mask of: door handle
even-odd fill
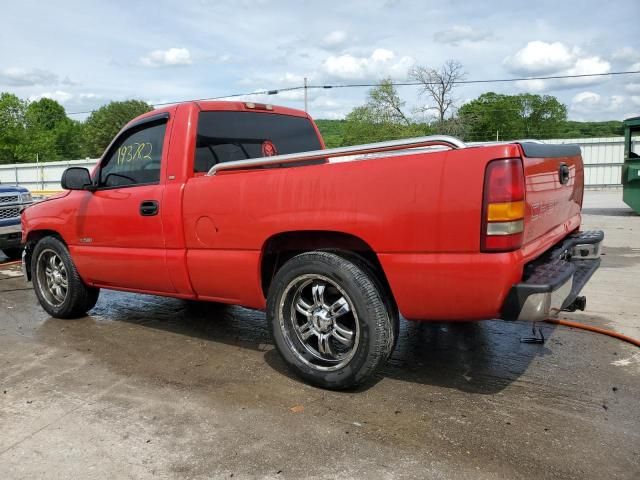
[[[564,185],[568,183],[570,179],[570,170],[566,163],[562,162],[561,164],[560,162],[559,173],[559,180],[562,185]]]
[[[154,200],[146,200],[141,202],[139,211],[142,216],[153,216],[158,214],[159,209],[159,205],[158,201]]]

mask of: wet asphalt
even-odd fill
[[[106,291],[88,317],[76,320],[55,320],[42,311],[16,265],[0,267],[0,478],[371,478],[507,478],[640,478],[640,349],[614,339],[563,327],[540,325],[547,340],[544,345],[520,343],[519,338],[531,335],[531,325],[525,322],[415,323],[403,321],[398,346],[386,368],[369,385],[352,392],[331,392],[309,387],[290,374],[271,344],[263,313],[241,308]],[[587,192],[584,226],[606,230],[603,264],[586,289],[588,311],[562,315],[567,318],[640,337],[640,218],[621,204],[619,191]]]

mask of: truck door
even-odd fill
[[[72,254],[84,278],[94,284],[162,293],[176,292],[169,277],[165,256],[165,244],[161,211],[163,207],[161,203],[164,184],[162,172],[166,167],[169,138],[169,115],[165,113],[143,119],[123,131],[110,146],[93,176],[98,189],[92,193],[87,193],[79,208],[77,222],[77,244],[71,247]]]

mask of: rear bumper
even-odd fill
[[[523,320],[540,321],[557,314],[561,311],[570,307],[584,286],[600,265],[600,247],[605,235],[602,231],[589,231],[570,235],[557,247],[551,250],[540,259],[530,265],[525,273],[523,281],[514,285],[507,296],[502,309],[501,318],[508,320]]]

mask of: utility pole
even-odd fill
[[[307,77],[304,77],[304,109],[308,114],[308,84]]]
[[[496,133],[496,141],[499,141],[499,130],[497,130]]]

